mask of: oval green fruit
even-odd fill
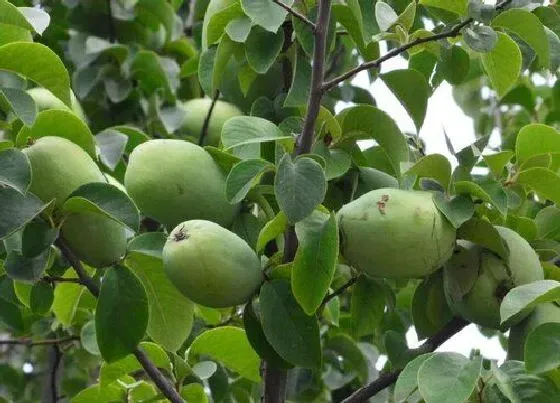
[[[472,269],[476,271],[478,275],[469,290],[461,296],[451,294],[446,287],[446,293],[448,301],[452,310],[467,320],[482,326],[495,329],[500,329],[500,305],[504,296],[511,288],[543,279],[544,275],[538,256],[525,239],[509,228],[495,226],[497,230],[509,249],[509,257],[507,262],[489,250],[469,242],[462,243],[463,248],[450,259],[444,272],[445,277],[453,270],[460,270],[472,265]]]
[[[101,214],[93,213],[72,213],[65,219],[61,228],[61,234],[66,243],[79,258],[89,265],[95,267],[106,267],[119,261],[121,257],[125,254],[127,246],[126,231],[123,225]]]
[[[187,101],[183,105],[185,111],[184,122],[182,128],[188,135],[198,139],[201,133],[206,117],[211,106],[212,100],[208,98],[201,98]],[[207,132],[204,141],[204,145],[218,146],[220,142],[222,128],[224,124],[229,118],[242,115],[242,112],[235,106],[227,102],[218,100],[215,104],[209,123]]]
[[[30,191],[44,202],[48,202],[55,199],[56,206],[60,207],[72,192],[82,185],[93,182],[105,182],[105,178],[96,164],[84,150],[73,142],[60,137],[47,136],[34,140],[33,144],[23,150],[30,162],[32,170],[32,178]]]
[[[238,209],[238,205],[232,205],[225,199],[225,178],[219,167],[205,150],[197,145],[180,140],[159,139],[146,142],[136,147],[130,155],[124,181],[127,192],[144,214],[172,228],[183,221],[191,219],[203,219],[213,221],[224,226],[230,225]]]
[[[70,108],[47,89],[41,87],[37,87],[27,90],[27,92],[33,99],[39,111],[50,109],[59,109],[68,110],[74,112],[78,117],[84,121],[88,121],[80,103],[72,91],[71,94],[71,103],[72,107]]]
[[[247,302],[258,289],[263,279],[259,258],[246,242],[235,234],[210,221],[200,220],[191,220],[179,224],[171,233],[163,249],[163,261],[166,274],[177,289],[194,302],[209,307],[218,308],[234,306]]]
[[[372,191],[345,205],[337,214],[342,241],[341,254],[351,265],[370,276],[394,278],[417,278],[426,276],[437,270],[451,256],[455,243],[455,230],[437,209],[432,199],[432,192],[409,191],[387,188]]]

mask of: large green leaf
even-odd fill
[[[14,148],[10,148],[5,150],[0,151],[0,185],[9,186],[17,190],[23,194],[27,191],[31,181],[31,167],[26,155],[19,150]]]
[[[193,361],[195,357],[200,355],[207,356],[221,363],[227,368],[254,382],[260,382],[260,377],[259,373],[260,361],[259,357],[252,348],[243,329],[231,326],[223,326],[214,329],[208,330],[200,334],[192,343],[187,352],[190,361]]]
[[[309,315],[313,314],[321,304],[330,286],[335,270],[338,257],[339,242],[338,237],[337,223],[334,214],[329,215],[316,211],[307,218],[297,223],[295,229],[299,243],[292,269],[291,281],[293,294],[305,312]]]
[[[418,71],[411,69],[402,69],[400,70],[393,70],[380,76],[381,78],[405,108],[415,124],[417,131],[419,131],[423,124],[426,115],[428,100],[430,94],[430,90],[427,82],[424,76]]]
[[[29,31],[34,31],[33,27],[28,21],[25,17],[18,9],[18,8],[6,0],[0,0],[0,23],[17,27],[22,28]]]
[[[144,336],[147,328],[149,317],[149,303],[144,286],[136,276],[128,269],[124,267],[116,267],[107,270],[102,282],[95,315],[97,340],[100,352],[104,360],[110,363],[122,359],[135,349]]]
[[[230,203],[238,203],[243,200],[252,187],[256,184],[263,173],[270,169],[274,169],[273,165],[267,161],[262,159],[247,159],[240,162],[233,166],[226,180],[226,197]]]
[[[518,166],[532,157],[544,154],[555,153],[560,153],[560,133],[555,129],[553,127],[542,124],[532,124],[524,126],[520,129],[516,139],[516,154]]]
[[[481,54],[482,63],[487,73],[494,88],[497,92],[499,97],[504,96],[512,87],[517,80],[521,71],[522,60],[520,48],[507,34],[502,33],[498,33],[498,42],[491,52]]]
[[[456,14],[464,16],[467,15],[468,4],[468,0],[420,0],[419,4],[425,5],[425,6],[438,8],[455,13]]]
[[[194,304],[179,292],[176,287],[172,284],[165,273],[161,259],[139,252],[132,252],[127,255],[126,264],[138,277],[146,290],[150,314],[147,327],[147,333],[153,340],[161,345],[168,351],[175,352],[181,347],[191,331],[193,319]]]
[[[54,292],[54,298],[52,306],[52,310],[57,320],[65,327],[69,327],[72,325],[74,317],[76,313],[80,299],[85,292],[87,292],[85,287],[80,284],[68,282],[63,282],[56,285]],[[63,276],[65,278],[69,278],[76,279],[77,277],[76,273],[72,270],[68,270]]]
[[[558,204],[560,203],[560,176],[554,172],[546,168],[540,167],[533,167],[535,168],[530,168],[519,173],[517,177],[517,182],[528,187],[540,196],[550,200]]]
[[[427,278],[416,287],[411,306],[412,315],[416,331],[420,340],[432,336],[442,329],[452,318],[453,314],[448,306],[444,291],[443,276],[441,271]]]
[[[408,173],[413,174],[419,177],[426,177],[435,179],[437,181],[447,190],[451,181],[451,164],[447,158],[440,154],[430,154],[417,161],[407,172]]]
[[[0,108],[4,104],[6,104],[8,109],[12,111],[16,116],[20,118],[25,125],[30,126],[34,124],[37,114],[37,107],[32,97],[24,90],[16,88],[0,88]]]
[[[250,116],[239,116],[228,119],[222,128],[221,140],[225,148],[230,148],[251,144],[292,138],[286,135],[274,124],[266,119]]]
[[[560,367],[560,323],[544,323],[530,332],[526,340],[524,350],[525,364],[528,372],[533,373],[544,373]]]
[[[560,299],[560,282],[553,280],[541,280],[515,287],[506,294],[500,306],[501,327],[507,328],[519,322],[529,314],[535,306],[542,303],[551,302]]]
[[[479,184],[471,181],[459,181],[455,183],[455,192],[458,194],[469,194],[487,203],[492,204],[504,217],[507,213],[507,196],[502,186],[497,182],[492,182],[488,181],[486,184],[482,183]]]
[[[0,186],[0,204],[2,207],[0,210],[0,239],[4,238],[12,233],[22,227],[50,206],[50,204],[45,204],[32,194],[28,192],[24,195],[12,187],[4,187]]]
[[[509,255],[509,249],[497,230],[489,221],[474,217],[466,222],[457,230],[457,239],[464,239],[480,245],[494,252],[507,262]]]
[[[536,225],[538,238],[545,239],[556,239],[560,233],[560,208],[549,206],[544,208],[538,212],[535,218],[535,223]]]
[[[271,0],[241,0],[241,5],[246,15],[248,15],[254,23],[262,27],[271,32],[277,32],[278,29],[283,22],[288,12],[276,4]],[[291,6],[293,0],[282,0],[286,5]]]
[[[418,391],[418,371],[420,367],[426,360],[432,356],[432,352],[427,354],[423,354],[417,357],[408,363],[399,376],[395,385],[394,397],[397,402],[403,402],[405,401]]]
[[[268,341],[283,359],[291,363],[305,368],[316,369],[320,368],[322,359],[319,330],[316,317],[306,315],[291,293],[290,284],[283,280],[274,280],[264,284],[261,290],[260,296],[261,318],[263,330]]]
[[[14,42],[0,46],[0,70],[5,70],[22,75],[34,81],[51,92],[68,106],[71,107],[70,86],[70,79],[67,71],[59,57],[51,50],[46,46],[38,43]]]
[[[385,291],[379,282],[366,276],[361,276],[358,280],[352,291],[351,302],[351,325],[354,334],[357,338],[373,334],[381,322],[386,303]]]
[[[267,72],[276,60],[281,50],[284,43],[284,31],[279,29],[277,33],[270,32],[257,26],[251,29],[251,31],[245,43],[245,51],[248,62],[252,69],[258,73],[263,74]]]
[[[512,8],[497,15],[492,21],[492,26],[503,28],[517,35],[522,40],[532,47],[539,58],[540,65],[547,68],[549,64],[549,48],[547,36],[543,25],[537,16],[526,10],[519,8]]]
[[[327,189],[327,185],[324,171],[320,164],[311,158],[307,157],[300,157],[293,162],[289,154],[285,154],[280,161],[275,179],[274,187],[276,198],[281,209],[286,215],[292,224],[308,216],[323,200]]]

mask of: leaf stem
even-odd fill
[[[205,138],[207,135],[209,125],[210,121],[215,105],[217,102],[220,94],[219,90],[216,90],[211,102],[210,107],[203,123],[203,124],[199,138],[198,144],[199,146],[203,146]]]

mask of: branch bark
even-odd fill
[[[315,24],[304,15],[293,8],[291,7],[279,0],[272,0],[273,2],[281,7],[296,18],[303,22],[309,26],[310,26],[312,30],[315,30],[316,26]]]
[[[398,369],[381,375],[375,380],[369,384],[359,389],[341,402],[343,403],[354,403],[363,402],[374,396],[381,391],[395,383],[402,370]],[[435,335],[429,338],[419,347],[415,349],[411,349],[410,352],[416,355],[432,352],[451,337],[463,329],[463,328],[470,323],[459,317],[455,317],[439,332]]]
[[[175,389],[172,384],[161,372],[143,351],[137,348],[131,353],[133,353],[144,369],[147,374],[162,393],[168,399],[173,403],[184,403],[183,399]],[[98,299],[100,290],[96,282],[88,275],[81,262],[63,240],[59,238],[56,242],[65,258],[69,261],[82,283],[89,291],[93,295]]]
[[[80,336],[70,336],[68,337],[55,339],[37,340],[36,341],[29,339],[18,339],[0,340],[0,345],[21,345],[29,347],[39,346],[58,345],[63,344],[74,341],[80,340]]]
[[[211,117],[212,114],[216,103],[219,97],[220,92],[217,89],[212,99],[212,101],[210,107],[203,123],[203,124],[199,138],[198,144],[199,146],[203,146],[205,137],[207,136],[208,129]]]

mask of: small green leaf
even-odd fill
[[[329,148],[322,142],[318,142],[312,149],[313,153],[321,156],[325,161],[325,171],[326,179],[328,180],[339,177],[345,174],[351,168],[351,156],[344,150],[336,148]]]
[[[560,299],[560,282],[553,280],[539,280],[531,283],[515,287],[506,294],[500,306],[501,327],[506,328],[519,322],[527,316],[533,309],[537,305],[542,303],[551,302]]]
[[[560,133],[553,127],[542,124],[529,124],[520,129],[516,139],[516,153],[517,161],[519,165],[532,157],[552,153],[560,153]]]
[[[469,181],[459,181],[454,184],[456,194],[469,194],[487,203],[492,204],[504,217],[507,213],[507,196],[501,184],[497,182],[488,181],[485,183],[477,183]]]
[[[560,367],[560,323],[544,323],[530,332],[525,343],[525,362],[526,368],[529,373],[534,373],[538,374],[548,372]]]
[[[269,220],[261,230],[259,234],[257,242],[256,251],[258,252],[262,251],[265,247],[267,243],[274,239],[283,233],[288,224],[288,220],[286,214],[281,211],[271,220]]]
[[[294,72],[291,85],[283,105],[286,107],[301,107],[306,105],[309,93],[311,80],[311,66],[308,61],[308,58],[301,47],[298,46],[294,57],[293,68]]]
[[[393,70],[387,73],[380,75],[381,78],[405,108],[415,124],[417,131],[419,131],[423,124],[426,115],[428,99],[430,95],[430,90],[427,82],[424,76],[418,71],[410,69],[403,69],[399,70]],[[385,4],[377,1],[376,5]]]
[[[364,276],[360,276],[352,291],[351,302],[351,322],[353,334],[358,338],[373,334],[380,324],[383,317],[383,313],[386,305],[385,291],[378,281]]]
[[[4,263],[4,269],[7,275],[12,278],[17,280],[29,282],[34,282],[40,279],[47,268],[51,251],[49,248],[37,255],[29,258],[22,255],[22,253],[18,251],[13,251],[9,252]]]
[[[397,14],[390,5],[386,3],[381,1],[377,1],[375,5],[375,13],[376,21],[378,25],[380,30],[383,32],[387,31],[397,22],[398,18]]]
[[[42,9],[37,7],[18,7],[19,12],[25,17],[28,22],[32,25],[33,29],[37,34],[42,35],[49,25],[50,21],[50,15]]]
[[[15,88],[0,88],[0,107],[3,103],[3,100],[14,113],[18,117],[19,117],[26,126],[30,126],[34,124],[38,111],[35,103],[32,97],[24,90]]]
[[[483,155],[483,158],[486,163],[494,176],[498,177],[501,176],[505,166],[509,163],[514,154],[512,151],[506,151],[502,151],[494,154]]]
[[[28,21],[18,8],[6,0],[0,0],[0,23],[17,27],[22,28],[29,31],[33,31],[34,29],[32,25]]]
[[[547,168],[537,167],[530,168],[519,173],[517,177],[517,183],[527,186],[534,191],[541,197],[543,197],[556,203],[560,203],[560,176]]]
[[[45,315],[50,311],[54,298],[54,291],[52,285],[45,282],[39,282],[34,284],[31,290],[30,297],[30,307],[33,312],[40,315]]]
[[[299,243],[292,269],[291,283],[294,296],[305,312],[309,315],[313,314],[321,304],[330,286],[336,267],[339,245],[337,224],[334,213],[328,215],[317,211],[295,225],[295,229]]]
[[[227,120],[222,128],[222,135],[221,137],[224,147],[228,149],[244,145],[287,139],[292,138],[285,135],[276,125],[269,121],[258,117],[248,116],[237,116]]]
[[[65,327],[69,327],[71,326],[81,297],[84,292],[87,292],[85,287],[77,283],[63,282],[64,283],[57,284],[54,291],[54,298],[52,306],[52,310],[57,320]],[[76,274],[73,270],[69,270],[62,276],[65,278],[77,278]]]
[[[438,8],[463,16],[467,15],[468,4],[468,0],[422,0],[418,3],[426,6]]]
[[[426,360],[432,356],[432,352],[427,354],[423,354],[417,357],[406,365],[396,381],[394,395],[395,402],[406,402],[418,389],[418,371],[420,367]]]
[[[95,320],[91,320],[84,325],[83,324],[80,334],[80,341],[83,348],[91,354],[100,356],[99,348],[97,343],[95,325]]]
[[[10,187],[4,187],[0,186],[0,204],[2,207],[0,210],[0,239],[4,238],[25,225],[51,205],[51,203],[45,204],[32,194],[28,193],[24,195]]]
[[[328,338],[325,343],[325,350],[329,350],[334,352],[342,358],[344,362],[344,369],[351,373],[356,373],[360,382],[366,382],[368,379],[368,362],[365,355],[354,340],[349,335],[342,333],[340,333]]]
[[[115,186],[108,183],[96,182],[87,184],[81,186],[72,193],[63,205],[63,211],[68,212],[75,212],[79,213],[88,212],[96,213],[105,215],[110,218],[127,226],[134,231],[138,231],[140,223],[139,212],[133,201],[129,198],[127,194]]]
[[[141,234],[134,238],[130,241],[127,248],[128,252],[137,252],[144,255],[155,257],[161,259],[162,257],[162,251],[164,246],[167,239],[167,235],[162,232],[147,232]]]
[[[504,96],[511,88],[518,78],[521,71],[522,59],[520,50],[517,44],[507,35],[503,33],[498,33],[498,40],[496,46],[489,52],[481,54],[482,63],[487,73],[494,88],[497,92],[499,97]]]
[[[9,186],[23,194],[25,194],[31,182],[31,166],[25,154],[19,150],[14,148],[9,148],[4,150],[0,151],[0,185]]]
[[[234,165],[226,179],[226,197],[230,203],[234,204],[242,201],[251,189],[258,181],[261,175],[268,170],[275,169],[273,165],[267,161],[262,159],[250,159],[241,161],[235,165]]]
[[[208,356],[221,363],[227,368],[254,382],[260,382],[259,368],[260,366],[260,360],[258,356],[251,346],[243,329],[231,326],[221,326],[201,333],[192,343],[188,350],[188,357],[191,362],[198,355]]]
[[[271,0],[241,0],[241,5],[245,14],[249,16],[253,22],[270,32],[276,32],[280,26],[284,21],[288,12],[276,4]],[[293,1],[291,0],[282,0],[287,6],[291,6]]]
[[[535,218],[535,222],[537,229],[538,238],[545,239],[556,239],[560,233],[560,209],[552,206],[548,206],[540,210],[537,214]]]
[[[186,385],[182,388],[180,393],[181,397],[185,398],[187,402],[198,403],[208,403],[208,398],[204,390],[204,386],[198,383],[191,383]]]
[[[251,30],[252,24],[251,19],[244,15],[231,20],[225,27],[225,32],[229,35],[230,39],[236,42],[244,43],[247,39]]]
[[[475,389],[482,370],[482,358],[480,355],[475,357],[471,360],[458,353],[436,353],[424,361],[420,366],[418,372],[418,387],[421,395],[427,402],[456,403],[462,403],[466,401]]]
[[[447,304],[446,297],[444,293],[443,277],[440,271],[426,279],[416,287],[411,307],[414,324],[419,339],[423,339],[432,336],[442,329],[452,318],[453,314]]]
[[[306,315],[290,291],[290,284],[283,280],[274,280],[264,284],[261,290],[260,297],[261,317],[263,330],[268,341],[283,359],[295,365],[311,369],[320,369],[322,358],[319,330],[316,317]]]
[[[247,60],[252,69],[258,73],[263,74],[267,72],[276,60],[278,55],[280,52],[284,43],[284,31],[279,29],[277,33],[270,32],[257,26],[251,29],[251,31],[245,43],[245,49]]]
[[[140,88],[148,95],[152,95],[158,90],[163,90],[163,94],[166,100],[174,101],[175,91],[180,83],[178,78],[180,70],[179,66],[175,62],[170,59],[161,57],[157,53],[147,50],[140,50],[134,57],[130,66],[130,71],[131,77],[137,80]]]
[[[144,336],[148,324],[149,314],[149,303],[144,286],[136,276],[126,267],[108,268],[102,282],[95,315],[96,323],[96,334],[100,352],[104,360],[110,363],[117,361],[125,357],[135,349]]]
[[[58,236],[58,229],[50,227],[44,220],[34,220],[27,224],[24,229],[22,235],[22,247],[21,251],[23,256],[30,258],[36,257],[52,245]]]
[[[324,171],[320,164],[308,157],[299,157],[294,163],[289,154],[285,154],[279,162],[274,187],[276,198],[280,207],[286,214],[290,222],[294,223],[308,216],[323,201],[327,187]]]
[[[471,49],[477,52],[483,53],[487,53],[492,51],[496,48],[498,41],[498,34],[491,27],[484,25],[474,25],[465,28],[462,35],[465,42]]]
[[[435,204],[438,209],[449,221],[453,226],[453,227],[457,229],[472,217],[474,213],[474,204],[469,196],[465,195],[459,195],[449,199],[441,192],[435,192],[433,199]]]
[[[494,228],[490,222],[482,219],[474,217],[467,221],[457,230],[457,239],[464,239],[480,245],[495,252],[506,261],[508,260],[509,252],[507,245],[501,237],[498,231]]]
[[[438,66],[440,67],[444,77],[451,84],[459,84],[466,80],[470,67],[470,55],[461,47],[457,46],[453,46],[449,49],[444,49],[442,46],[442,59]]]
[[[114,171],[116,167],[121,160],[121,158],[126,148],[126,145],[128,141],[128,136],[116,130],[110,128],[104,130],[96,135],[95,139],[100,151],[100,161],[104,164],[112,171]]]
[[[448,189],[451,181],[451,164],[447,158],[440,154],[431,154],[423,157],[410,168],[406,173],[414,174],[419,177],[423,177],[432,178],[442,185],[444,189]]]

